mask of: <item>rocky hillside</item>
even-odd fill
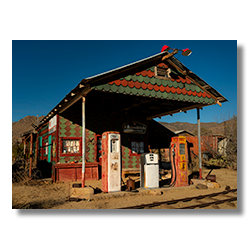
[[[22,119],[18,120],[20,121],[14,122],[12,124],[12,143],[14,139],[15,140],[16,140],[20,139],[20,135],[25,132],[34,128],[30,125],[33,123],[33,124],[37,124],[37,117],[35,116],[27,116]],[[45,116],[38,117],[39,121]]]
[[[12,142],[13,140],[17,140],[19,139],[21,134],[34,128],[30,125],[33,123],[36,124],[37,122],[37,117],[35,116],[27,116],[22,119],[21,119],[17,122],[13,122],[12,125]],[[169,129],[174,132],[177,131],[181,130],[185,130],[193,134],[197,135],[197,124],[195,124],[184,122],[179,122],[171,123],[159,122],[163,125]],[[209,123],[201,123],[201,134],[203,135],[208,134],[206,135],[215,134],[223,134],[224,132],[224,124],[222,123],[211,122]],[[43,117],[45,116],[41,116],[40,118],[39,116],[39,122]]]
[[[179,122],[171,123],[159,122],[163,125],[169,129],[174,132],[177,131],[181,130],[185,130],[195,135],[197,135],[197,131],[198,129],[197,124],[195,124],[184,122]],[[211,122],[209,123],[201,123],[201,134],[204,135],[220,134],[224,134],[224,124],[222,123]]]

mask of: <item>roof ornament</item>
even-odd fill
[[[189,49],[188,48],[184,49],[178,49],[174,48],[176,49],[172,48],[168,47],[170,46],[164,45],[161,50],[161,52],[172,50],[175,51],[173,50],[182,51],[182,55],[184,56],[188,56],[192,54],[192,51]]]

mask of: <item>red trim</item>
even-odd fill
[[[82,156],[82,137],[60,137],[59,148],[59,152],[60,156]],[[64,153],[62,152],[63,144],[63,140],[79,140],[80,142],[79,149],[79,153]]]
[[[203,169],[199,168],[199,179],[202,179],[202,170]]]

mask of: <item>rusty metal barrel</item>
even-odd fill
[[[133,180],[129,177],[129,179],[127,181],[127,190],[130,191],[135,189],[135,181]]]
[[[211,181],[212,182],[216,182],[216,175],[207,175],[206,179]]]

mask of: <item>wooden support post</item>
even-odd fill
[[[26,139],[24,139],[24,150],[23,154],[24,152],[24,157],[26,153]]]
[[[82,188],[85,187],[85,158],[86,146],[85,139],[86,135],[85,128],[85,118],[86,114],[85,109],[85,97],[82,97]]]
[[[197,108],[197,115],[198,131],[198,144],[199,152],[198,156],[199,160],[199,178],[202,179],[202,166],[201,151],[201,140],[200,136],[201,138],[200,123],[200,110],[201,109]]]
[[[33,135],[31,132],[30,143],[30,164],[29,173],[29,177],[31,180],[32,171],[33,157]]]
[[[169,54],[164,56],[162,59],[162,61],[165,60],[169,59],[169,58],[178,53],[178,50],[176,49],[175,48],[173,52]]]

